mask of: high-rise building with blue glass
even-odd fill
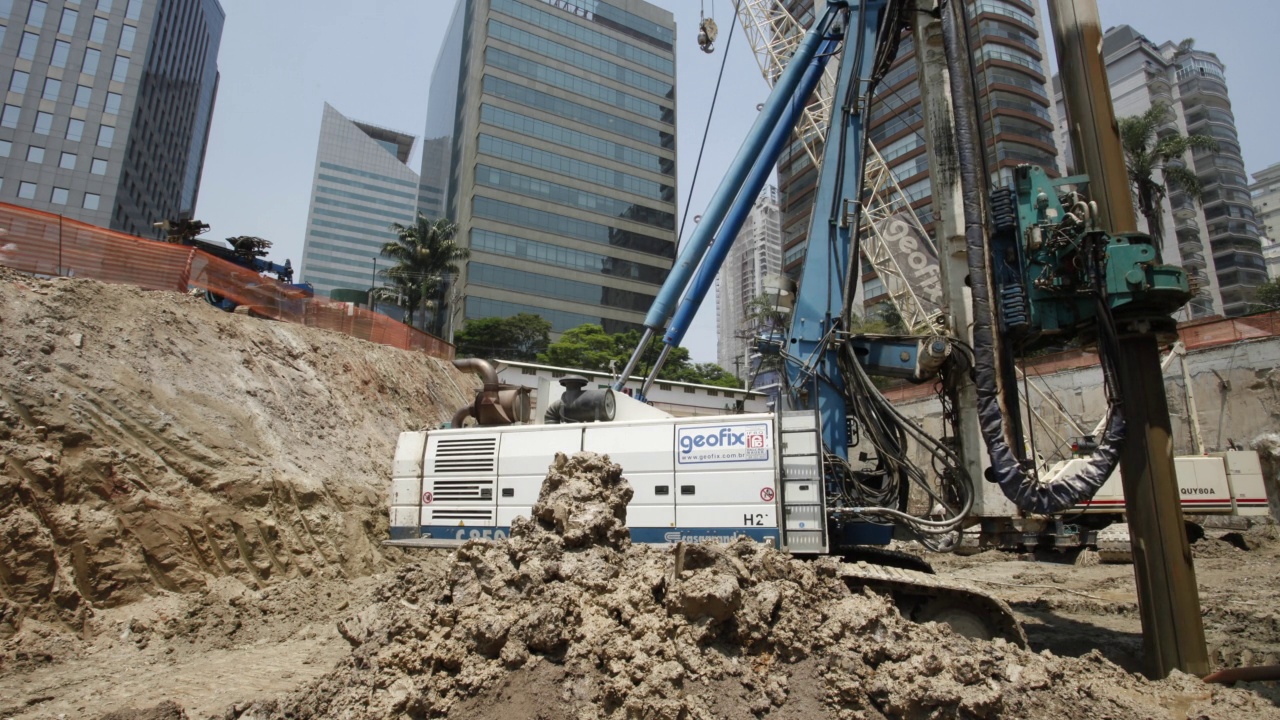
[[[453,331],[468,319],[535,312],[550,321],[555,333],[586,323],[599,324],[611,333],[639,326],[672,264],[676,249],[676,184],[675,28],[672,14],[640,0],[458,0],[431,82],[417,209],[430,217],[445,216],[457,222],[459,242],[472,254],[448,295]]]
[[[219,78],[216,62],[225,16],[218,0],[0,0],[0,81],[8,86],[0,113],[0,201],[20,204],[137,235],[159,237],[155,222],[195,210]]]
[[[394,262],[379,256],[382,246],[398,237],[390,228],[393,223],[413,225],[419,183],[418,174],[407,166],[416,138],[412,135],[349,119],[326,102],[323,112],[303,253],[300,279],[313,285],[318,296],[330,296],[335,289],[366,290],[384,285],[387,280],[375,276],[381,261],[384,271]]]

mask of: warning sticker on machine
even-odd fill
[[[685,465],[690,464],[744,462],[768,462],[771,458],[772,443],[769,422],[693,426],[682,426],[677,428],[677,464]]]

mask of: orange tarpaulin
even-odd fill
[[[149,289],[185,292],[195,287],[225,297],[265,317],[338,332],[369,341],[408,350],[417,350],[448,361],[454,357],[453,345],[380,314],[345,303],[307,297],[302,291],[248,269],[188,246],[143,239],[28,208],[0,203],[0,265],[39,275],[80,277],[111,283],[130,284]]]

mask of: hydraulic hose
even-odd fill
[[[979,426],[992,462],[987,475],[1024,512],[1047,514],[1062,511],[1092,497],[1116,469],[1126,426],[1119,402],[1110,393],[1107,425],[1098,447],[1080,473],[1043,482],[1025,471],[1006,439],[998,388],[1000,365],[996,345],[1002,340],[995,332],[993,318],[994,296],[979,192],[987,184],[978,169],[979,138],[971,111],[975,105],[961,33],[965,32],[963,3],[953,0],[945,6],[941,19],[951,90],[955,106],[956,144],[961,175],[962,201],[970,285],[972,290],[974,370]],[[1116,352],[1114,330],[1106,303],[1099,301],[1099,351],[1109,383],[1114,378],[1112,361]]]

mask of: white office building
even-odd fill
[[[349,119],[326,102],[324,109],[306,229],[300,279],[314,285],[317,296],[328,297],[336,289],[365,290],[384,284],[384,279],[374,277],[376,271],[390,266],[391,261],[380,257],[381,246],[397,237],[390,229],[392,223],[407,225],[414,223],[419,181],[418,174],[407,165],[415,140],[414,136]]]

